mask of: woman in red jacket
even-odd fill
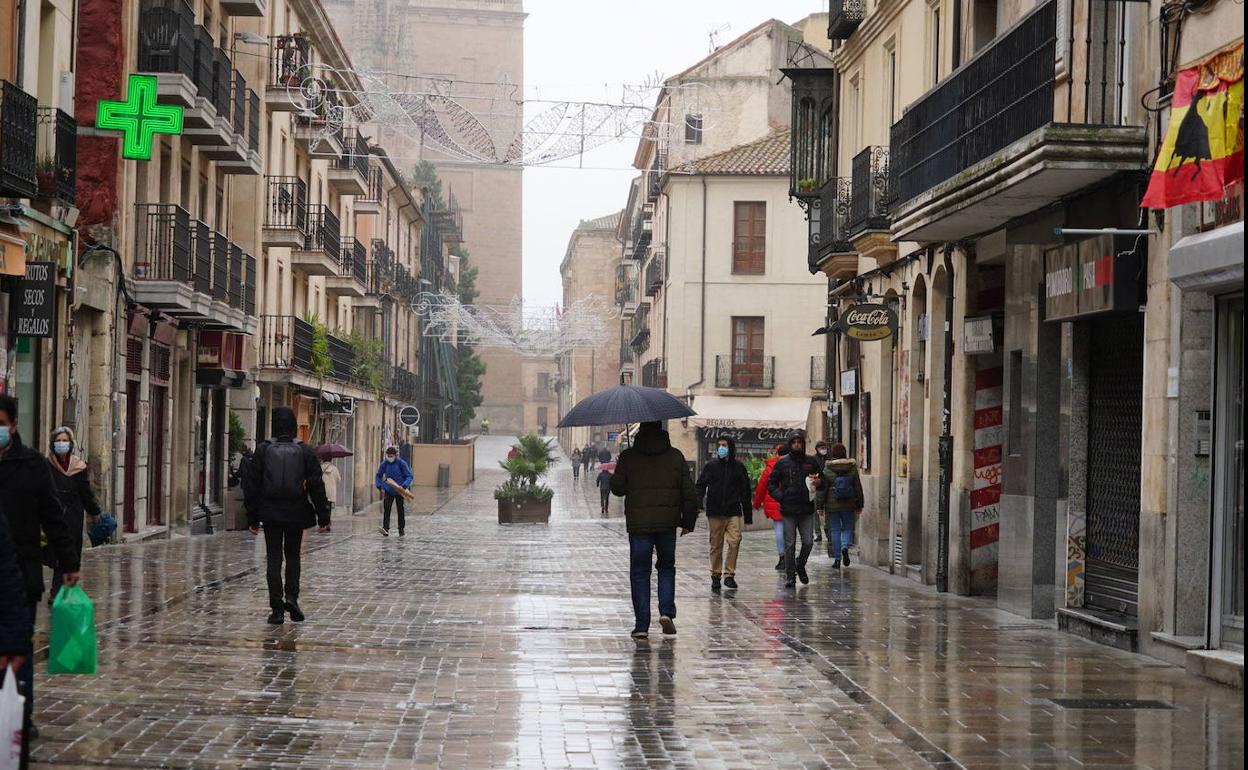
[[[766,460],[764,469],[757,484],[753,499],[753,506],[755,510],[762,508],[767,518],[773,521],[778,559],[775,569],[779,571],[784,569],[784,542],[783,523],[779,503],[768,494],[768,481],[774,467],[781,456],[787,452],[787,446],[778,443],[773,449],[773,455]]]

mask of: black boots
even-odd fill
[[[785,567],[785,558],[782,554],[778,560],[775,566],[775,571],[783,571]]]
[[[723,582],[723,586],[727,589],[732,590],[736,590],[738,586],[734,576],[730,575],[724,578]]]
[[[298,605],[296,600],[291,598],[286,598],[285,603],[285,609],[289,614],[292,621],[299,622],[304,621],[305,617],[303,613]]]
[[[711,584],[711,590],[716,593],[720,592],[721,588],[721,579],[720,575],[712,575]]]

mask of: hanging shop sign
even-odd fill
[[[860,304],[849,307],[841,316],[839,323],[844,334],[850,338],[862,341],[873,341],[885,339],[894,333],[898,324],[896,313],[888,306],[881,304]]]
[[[1045,321],[1061,321],[1111,312],[1137,312],[1141,301],[1140,284],[1146,239],[1133,236],[1098,236],[1045,251]]]
[[[990,354],[995,352],[995,343],[993,329],[993,318],[989,316],[967,318],[964,323],[963,352],[970,354]]]
[[[24,277],[17,282],[17,288],[13,295],[10,308],[13,334],[19,336],[48,338],[54,335],[56,301],[55,282],[56,264],[52,262],[27,262]]]
[[[698,428],[699,439],[709,442],[716,442],[721,439],[732,439],[735,444],[767,444],[769,447],[777,443],[784,443],[789,435],[793,432],[791,428],[745,428],[717,427]]]
[[[136,160],[151,160],[155,134],[179,135],[183,133],[184,108],[176,105],[164,105],[157,103],[157,80],[155,76],[133,74],[129,76],[127,99],[123,102],[102,100],[98,103],[96,128],[122,132],[122,154],[124,158]]]

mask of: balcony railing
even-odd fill
[[[348,170],[354,169],[363,179],[369,179],[369,148],[367,140],[361,135],[358,129],[352,128],[345,133],[344,153],[334,161],[336,168]]]
[[[198,96],[208,100],[215,107],[216,101],[214,95],[215,91],[216,71],[216,48],[209,30],[201,25],[195,25],[194,30],[194,81]]]
[[[376,295],[388,294],[393,284],[395,267],[397,263],[394,253],[383,239],[374,238],[371,242],[371,258],[368,264],[368,277],[366,285],[368,293]]]
[[[36,158],[38,111],[37,99],[9,81],[3,81],[0,87],[0,196],[34,197],[37,191]]]
[[[816,391],[826,391],[827,387],[827,378],[826,357],[822,356],[811,356],[810,363],[810,389]]]
[[[259,152],[262,115],[260,111],[260,100],[258,94],[248,87],[247,92],[248,117],[247,138],[249,151]]]
[[[392,395],[401,400],[411,402],[419,399],[421,390],[420,385],[420,379],[417,374],[398,366],[389,367],[387,388]]]
[[[553,387],[547,386],[533,386],[528,389],[528,398],[533,401],[553,401],[557,400],[557,392]]]
[[[77,125],[75,120],[62,110],[50,107],[40,107],[38,111],[38,166],[37,173],[39,194],[71,204],[75,202],[76,188],[76,153]]]
[[[629,344],[637,353],[643,353],[649,348],[650,332],[648,320],[650,305],[642,304],[635,315],[631,320],[630,325]]]
[[[847,178],[836,178],[829,181],[821,191],[818,208],[812,209],[812,214],[819,216],[819,227],[816,233],[812,228],[810,250],[810,264],[817,265],[830,255],[853,253],[854,249],[849,240],[849,229],[848,225],[851,199],[851,180]]]
[[[716,357],[716,387],[723,389],[741,389],[745,390],[760,389],[771,390],[774,386],[774,356],[736,353],[729,355],[720,355]]]
[[[242,309],[246,303],[246,294],[249,288],[245,281],[246,258],[240,246],[231,242],[229,252],[229,283],[228,304],[234,309]]]
[[[852,158],[852,176],[847,227],[849,238],[868,231],[888,230],[890,222],[890,211],[893,197],[890,179],[889,152],[888,147],[872,146],[864,149]]]
[[[292,176],[266,176],[267,190],[264,227],[295,231],[301,233],[307,232],[308,222],[307,190],[305,182],[301,178]]]
[[[323,376],[347,383],[353,379],[354,357],[349,343],[331,334],[326,334],[327,350],[327,359],[319,362],[314,360],[313,348],[316,335],[313,326],[302,318],[286,315],[267,315],[262,318],[260,348],[260,366],[274,368],[291,368],[318,376]],[[323,364],[325,369],[318,371],[316,363]]]
[[[662,189],[662,177],[666,170],[668,153],[667,150],[660,150],[656,152],[654,160],[647,172],[647,176],[646,180],[647,186],[647,202],[652,203],[656,201]]]
[[[829,17],[828,38],[832,40],[844,40],[849,38],[865,18],[866,0],[829,0]]]
[[[356,199],[356,203],[380,203],[384,194],[383,179],[383,173],[381,167],[369,167],[366,177],[367,181],[366,189],[366,193]]]
[[[138,70],[142,72],[180,74],[192,81],[196,82],[196,54],[194,12],[187,0],[142,0],[139,14],[138,55]]]
[[[214,275],[213,266],[213,232],[207,223],[195,219],[191,224],[191,284],[197,293],[212,296]]]
[[[650,260],[646,268],[645,279],[646,296],[653,296],[657,294],[664,284],[664,271],[665,267],[664,262],[664,258],[662,254],[655,254]]]
[[[212,297],[216,300],[223,302],[228,302],[229,296],[230,243],[224,234],[214,231],[212,241],[213,278],[212,283]]]
[[[355,237],[342,238],[341,249],[340,269],[339,276],[353,278],[361,285],[366,285],[368,278],[368,269],[367,250]]]
[[[340,223],[338,217],[329,206],[322,204],[317,204],[309,207],[308,220],[308,227],[305,239],[305,251],[320,251],[336,262],[341,260],[341,251]]]
[[[269,70],[269,87],[299,89],[310,72],[310,44],[307,38],[300,34],[274,36],[269,38],[270,63]]]
[[[234,86],[234,72],[228,54],[221,47],[216,47],[213,51],[214,76],[213,95],[212,99],[217,115],[228,118],[231,114],[232,90]]]
[[[617,267],[616,274],[615,295],[616,305],[621,306],[632,305],[638,301],[637,280],[638,265],[632,262],[622,262]]]
[[[1029,134],[1052,123],[1115,126],[1134,125],[1125,88],[1127,60],[1143,49],[1141,44],[1126,50],[1134,28],[1128,24],[1129,9],[1136,4],[1111,0],[1075,2],[1066,24],[1059,28],[1057,0],[1047,0],[910,107],[892,127],[890,141],[898,201],[904,203],[994,155]],[[1083,34],[1083,41],[1077,40],[1076,29]]]
[[[241,137],[245,135],[247,128],[248,90],[245,78],[235,69],[232,74],[230,96],[230,106],[231,125],[235,135]]]
[[[668,384],[667,374],[665,362],[661,359],[653,359],[642,366],[641,377],[641,384],[646,387],[659,388],[666,388]]]
[[[244,253],[243,257],[244,263],[244,275],[245,279],[243,303],[243,312],[249,316],[255,316],[257,308],[256,295],[256,282],[257,260],[253,255]]]
[[[173,281],[194,285],[199,291],[199,284],[192,284],[192,226],[190,215],[185,209],[174,204],[138,204],[136,208],[137,239],[134,266],[134,276],[136,280]],[[209,270],[212,263],[209,255]]]

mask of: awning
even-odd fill
[[[688,418],[689,425],[696,427],[744,428],[771,428],[793,430],[806,430],[811,401],[808,397],[696,396],[692,405],[697,414]]]

